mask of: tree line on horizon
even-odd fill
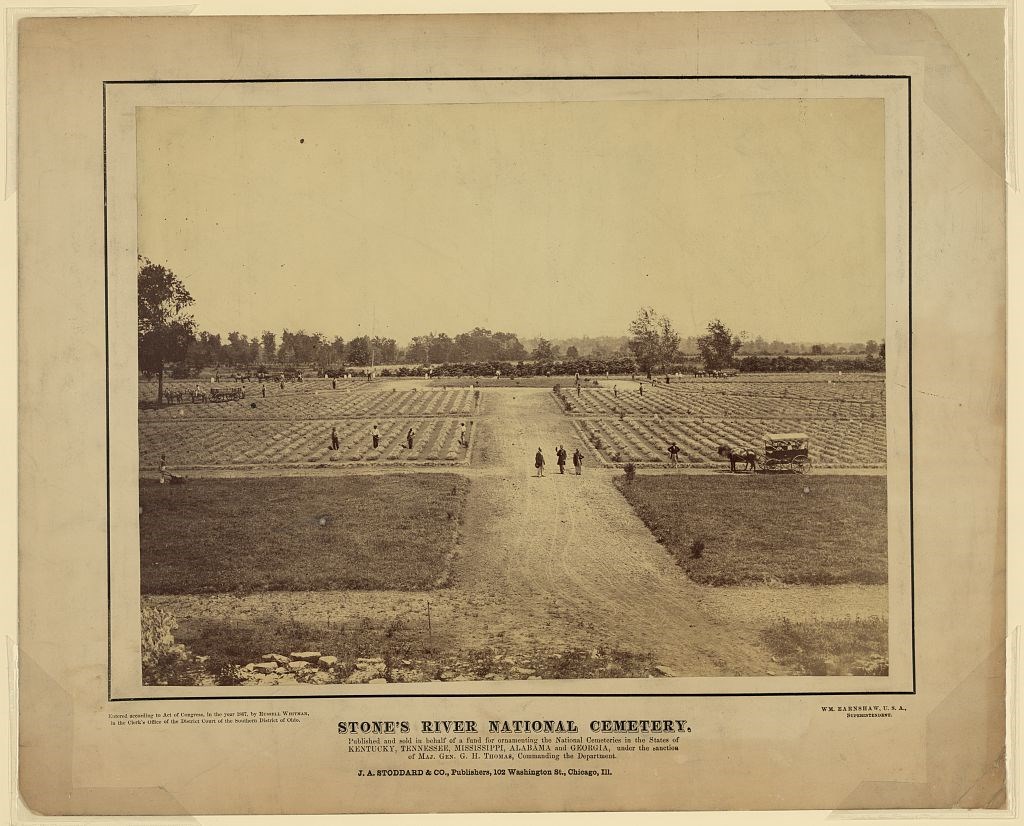
[[[252,337],[232,330],[225,339],[218,333],[199,331],[189,310],[194,299],[172,270],[139,256],[138,319],[139,368],[145,374],[159,376],[161,391],[164,369],[173,363],[187,375],[207,367],[314,366],[325,371],[346,366],[476,364],[602,360],[632,359],[643,374],[700,359],[709,370],[733,367],[742,348],[748,367],[759,363],[766,370],[804,369],[786,356],[860,355],[884,362],[884,342],[869,341],[862,345],[793,344],[733,333],[719,318],[708,323],[705,335],[681,338],[668,317],[642,306],[623,337],[606,336],[556,340],[542,338],[522,340],[513,332],[491,331],[480,326],[454,336],[432,332],[414,336],[404,348],[393,338],[364,335],[346,341],[340,336],[328,337],[318,332],[282,330],[281,334],[265,330]]]

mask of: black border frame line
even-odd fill
[[[819,74],[815,75],[617,75],[400,77],[192,79],[108,80],[102,83],[104,294],[105,394],[107,571],[107,702],[228,701],[254,701],[349,699],[376,699],[385,700],[491,698],[589,697],[594,698],[754,697],[891,696],[913,695],[917,694],[914,531],[913,372],[913,159],[912,76],[905,74]],[[351,693],[339,694],[299,694],[145,697],[112,697],[111,541],[110,536],[110,415],[108,183],[107,128],[107,86],[134,85],[209,84],[376,83],[413,83],[547,81],[586,81],[590,80],[905,80],[907,84],[907,114],[908,300],[907,313],[908,335],[909,462],[911,645],[912,689],[896,691],[733,692],[625,693],[549,692],[528,693],[388,694]]]

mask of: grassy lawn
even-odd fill
[[[324,478],[195,479],[182,486],[161,485],[155,481],[140,480],[141,587],[144,594],[247,592],[270,590],[310,591],[344,589],[427,589],[443,585],[468,490],[468,479],[454,474],[396,474],[392,475]]]
[[[841,675],[870,676],[888,676],[888,622],[881,618],[869,618],[827,621],[799,622],[782,621],[771,626],[763,632],[763,637],[769,648],[779,661],[802,675],[826,676]]]
[[[732,585],[775,581],[794,584],[885,583],[887,578],[886,478],[879,476],[803,476],[766,473],[722,476],[681,476],[639,475],[631,482],[616,477],[617,486],[658,540],[663,543],[693,580],[708,585]]]

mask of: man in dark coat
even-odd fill
[[[582,475],[583,462],[584,456],[580,450],[576,448],[573,455],[573,462],[575,469],[576,475]]]
[[[536,476],[541,477],[544,475],[543,470],[544,470],[545,460],[541,448],[539,446],[535,458]]]
[[[564,474],[564,469],[567,457],[567,453],[561,444],[556,451],[557,463],[560,474]]]

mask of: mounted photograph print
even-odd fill
[[[508,812],[992,809],[1006,808],[1005,304],[1007,235],[1003,10],[902,10],[809,13],[22,19],[19,34],[19,787],[25,811],[48,816]]]

